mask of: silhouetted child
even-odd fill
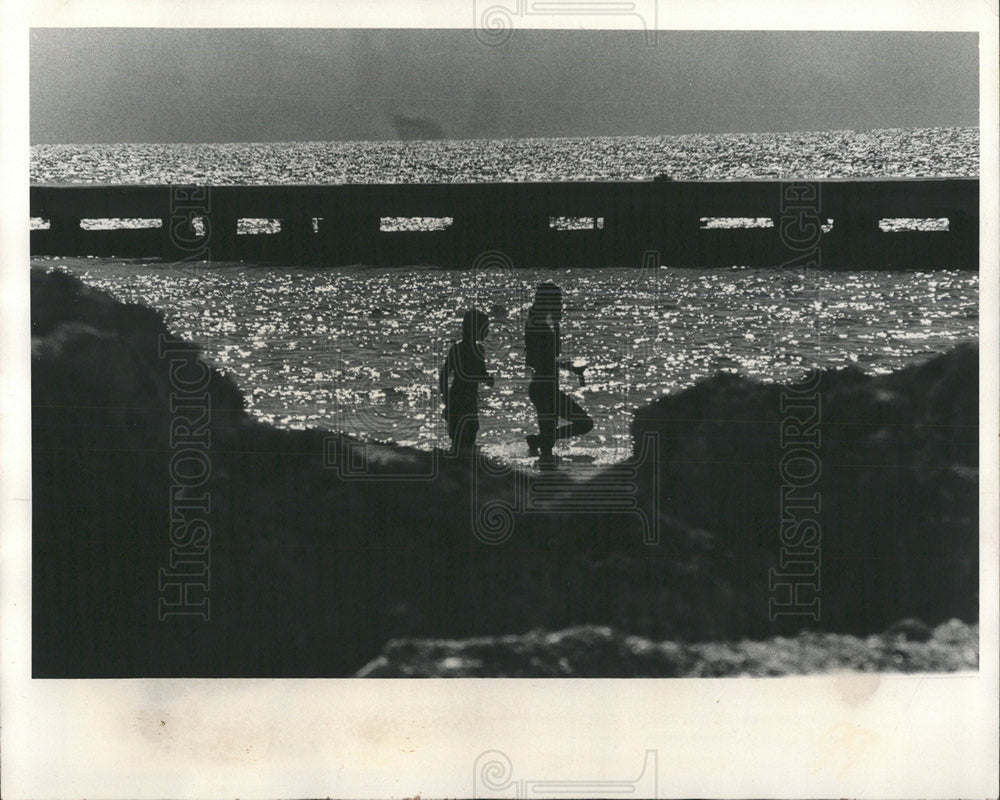
[[[472,451],[479,428],[478,409],[478,383],[483,382],[492,388],[495,379],[487,374],[481,342],[486,339],[490,320],[485,313],[473,308],[464,313],[462,327],[462,339],[452,345],[440,373],[440,390],[444,400],[444,415],[452,442],[452,448],[454,453],[467,453]]]
[[[559,389],[559,368],[563,367],[576,373],[583,385],[583,370],[569,363],[558,360],[561,348],[559,327],[562,316],[562,290],[550,281],[538,284],[532,306],[529,310],[525,328],[526,363],[534,370],[528,390],[529,397],[537,412],[539,433],[526,436],[530,456],[540,456],[541,466],[552,466],[556,460],[552,452],[554,443],[558,440],[585,434],[593,429],[593,421],[577,402]],[[567,424],[557,427],[559,418],[567,420]]]

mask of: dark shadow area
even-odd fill
[[[576,513],[603,485],[568,481],[557,508],[540,514],[522,501],[536,479],[468,459],[379,444],[363,448],[364,462],[351,461],[357,442],[321,431],[283,431],[251,419],[236,385],[200,362],[196,346],[169,337],[159,312],[118,302],[62,273],[32,270],[33,677],[248,676],[347,676],[377,657],[392,638],[469,638],[602,624],[619,633],[697,643],[799,632],[802,628],[867,634],[908,616],[932,626],[955,616],[972,623],[978,616],[977,448],[977,349],[969,347],[877,379],[850,370],[821,376],[821,614],[818,622],[785,616],[770,620],[768,574],[780,561],[781,388],[720,375],[637,412],[633,432],[656,434],[658,455],[637,465],[633,499],[657,520],[658,542],[646,545],[640,518],[613,509]],[[491,546],[475,535],[473,517],[492,499],[519,507],[510,539]],[[633,674],[625,661],[608,666],[608,677]]]

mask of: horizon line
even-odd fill
[[[302,139],[213,141],[191,140],[153,141],[85,141],[63,142],[31,142],[28,146],[141,145],[222,145],[247,144],[325,144],[338,143],[343,144],[457,142],[494,142],[505,141],[562,140],[637,138],[651,139],[702,136],[780,135],[803,134],[865,133],[880,131],[913,131],[951,129],[981,129],[979,122],[973,125],[967,124],[924,126],[895,126],[871,128],[799,129],[791,130],[749,130],[712,132],[696,131],[666,134],[616,134],[537,136],[469,137],[439,137],[423,139],[403,139],[387,138],[365,139]]]

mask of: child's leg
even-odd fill
[[[535,379],[529,385],[529,398],[535,407],[538,417],[539,435],[537,440],[538,446],[543,456],[550,456],[556,437],[556,428],[557,418],[556,397],[558,390],[556,382],[552,380],[539,380]]]
[[[474,414],[465,414],[459,421],[453,441],[454,451],[458,453],[468,453],[472,451],[474,447],[475,441],[479,428],[478,416]]]
[[[568,424],[559,427],[555,434],[555,439],[563,439],[586,434],[593,429],[593,421],[577,402],[562,391],[558,391],[557,402],[558,416],[569,421]]]

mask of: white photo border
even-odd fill
[[[661,29],[852,30],[972,30],[980,36],[981,240],[980,416],[981,642],[979,672],[950,675],[849,674],[768,679],[662,680],[32,680],[30,662],[31,593],[30,330],[28,315],[28,32],[31,27],[390,27],[472,28],[474,1],[332,3],[284,0],[233,3],[225,0],[117,0],[20,3],[4,0],[2,23],[2,169],[0,390],[2,465],[0,473],[0,644],[3,751],[2,794],[5,798],[311,797],[470,796],[476,791],[474,769],[483,752],[501,751],[520,778],[543,780],[624,780],[639,775],[646,751],[656,751],[658,796],[884,797],[997,796],[998,631],[997,627],[998,505],[998,231],[997,3],[978,0],[873,0],[869,2],[718,2],[695,4],[658,0]],[[567,27],[566,18],[536,16],[517,21],[527,27]],[[612,18],[600,17],[595,27],[618,27]]]

